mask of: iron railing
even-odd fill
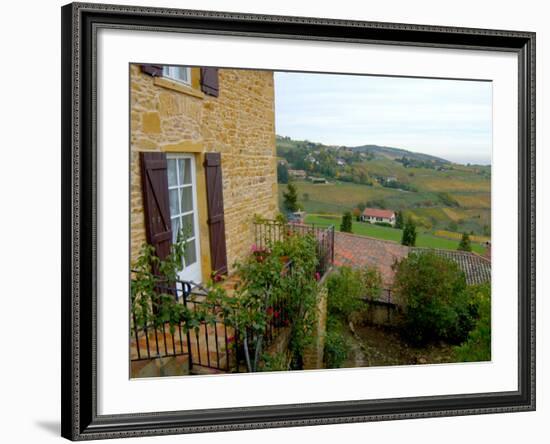
[[[284,240],[290,233],[303,235],[310,234],[317,240],[316,251],[316,255],[318,260],[317,271],[322,277],[326,274],[332,266],[334,262],[334,237],[335,230],[333,225],[327,226],[318,226],[314,224],[295,223],[293,222],[285,223],[272,220],[263,220],[254,222],[254,232],[256,245],[260,248],[267,248],[271,243]]]
[[[163,284],[160,277],[155,289],[158,294],[173,295],[175,303],[184,304],[187,308],[195,312],[205,308],[214,320],[200,322],[198,327],[189,328],[182,321],[171,326],[169,322],[138,325],[136,314],[132,309],[131,318],[131,339],[130,347],[131,361],[140,361],[173,357],[182,357],[188,360],[189,371],[193,372],[194,366],[224,372],[239,372],[243,367],[244,362],[243,345],[238,331],[227,323],[223,315],[222,307],[207,300],[208,290],[195,282],[177,280],[171,285]],[[266,308],[268,316],[264,334],[264,347],[269,347],[282,329],[289,325],[287,298],[280,296],[270,302]],[[292,273],[292,262],[285,264],[284,273]],[[249,339],[253,336],[249,331]]]
[[[139,325],[136,321],[136,314],[132,309],[131,330],[131,361],[137,361],[182,356],[187,357],[190,371],[194,366],[229,372],[235,364],[231,362],[236,360],[231,345],[235,334],[232,328],[226,325],[222,315],[221,305],[208,303],[207,307],[212,319],[208,322],[202,320],[196,328],[188,328],[183,321],[172,325],[168,322]],[[176,303],[183,304],[188,308],[196,312],[206,301],[206,290],[199,285],[191,282],[176,280],[173,285],[163,285],[161,279],[155,290],[160,294],[172,295]]]

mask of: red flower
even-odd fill
[[[315,274],[315,278],[318,282],[319,281],[321,277],[319,272],[316,272]]]
[[[275,311],[274,313],[274,317],[277,318],[280,316],[280,311]]]
[[[271,316],[273,313],[273,309],[272,307],[268,307],[266,311],[267,315]]]

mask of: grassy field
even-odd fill
[[[362,235],[385,240],[393,241],[399,243],[402,236],[402,230],[354,221],[352,226],[352,230],[354,234]],[[452,240],[447,238],[435,236],[427,233],[419,232],[417,236],[416,246],[430,248],[456,250],[458,246],[459,240]],[[331,215],[308,214],[306,217],[306,223],[321,225],[334,225],[337,231],[339,231],[341,220],[341,216]],[[483,254],[485,250],[484,246],[477,243],[472,243],[472,250],[477,253]]]
[[[428,191],[409,192],[395,189],[385,188],[379,185],[372,186],[336,181],[325,184],[315,184],[305,181],[296,181],[299,200],[306,212],[316,214],[341,214],[346,211],[350,211],[359,203],[365,203],[371,201],[384,201],[386,208],[394,210],[405,210],[405,216],[412,216],[416,223],[425,230],[447,230],[450,224],[459,224],[458,231],[473,231],[477,234],[482,234],[485,225],[490,225],[490,194],[483,191],[453,193],[453,197],[459,202],[460,207],[447,207],[442,205],[436,192]],[[282,194],[286,188],[284,184],[279,184],[279,206],[283,208]]]

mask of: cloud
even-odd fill
[[[355,145],[372,144],[395,146],[442,157],[459,162],[490,162],[492,145],[492,83],[484,81],[470,81],[366,76],[275,72],[276,129],[278,134],[300,139],[305,139],[331,144]]]

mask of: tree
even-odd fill
[[[277,179],[278,183],[285,184],[287,184],[289,179],[288,167],[283,163],[278,163],[277,168]]]
[[[357,207],[360,211],[362,213],[366,207],[366,204],[361,202],[357,204]]]
[[[302,197],[304,202],[310,201],[309,200],[309,193],[303,193]]]
[[[356,221],[360,221],[361,214],[361,210],[357,207],[353,209],[353,216],[355,217]]]
[[[345,232],[351,233],[352,231],[352,216],[351,212],[347,211],[348,212],[345,212],[342,218],[342,222],[340,226],[340,231]]]
[[[401,243],[402,245],[411,246],[415,246],[416,240],[416,226],[411,217],[409,217],[404,227],[403,232]]]
[[[477,306],[467,288],[465,276],[456,262],[438,255],[433,252],[413,252],[393,266],[395,273],[394,284],[393,288],[396,293],[404,312],[403,333],[408,340],[415,344],[424,344],[430,341],[442,339],[458,345],[466,339],[470,330],[474,327],[477,314]]]
[[[461,251],[468,251],[468,252],[472,251],[471,243],[469,235],[467,233],[463,233],[462,238],[457,249]]]
[[[396,215],[395,228],[402,229],[404,224],[403,212],[401,211],[397,211]]]
[[[284,203],[284,207],[290,212],[294,212],[299,211],[300,208],[298,202],[298,195],[296,186],[291,182],[287,186],[287,191],[283,193]]]

